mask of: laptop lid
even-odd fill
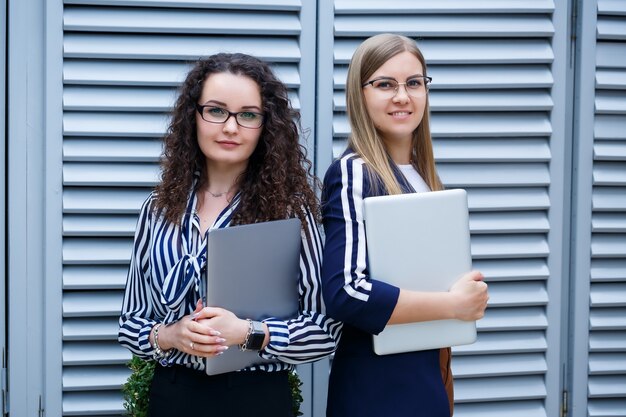
[[[464,274],[471,270],[471,253],[467,196],[465,190],[456,189],[443,191],[372,197],[364,199],[364,217],[366,233],[369,274],[372,278],[386,282],[404,289],[419,291],[446,291]],[[473,343],[476,339],[475,321],[445,320],[433,321],[386,326],[380,334],[373,336],[374,351],[380,355],[438,348]]]
[[[290,219],[236,226],[210,230],[207,238],[206,305],[228,309],[242,319],[248,318],[259,321],[269,317],[284,319],[297,316],[299,303],[298,282],[300,271],[301,225],[299,218]],[[269,362],[259,357],[257,352],[242,352],[235,345],[221,355],[206,359],[206,373],[212,375],[238,370],[254,364]]]

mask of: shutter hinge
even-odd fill
[[[568,413],[568,392],[567,390],[563,390],[562,395],[561,414],[560,413],[561,417],[566,417]]]
[[[38,417],[44,417],[45,413],[45,411],[42,404],[42,398],[40,394],[39,396],[39,404],[38,413]]]
[[[9,401],[8,392],[7,375],[6,358],[5,354],[5,350],[3,347],[2,354],[2,367],[0,373],[0,382],[2,393],[2,399],[1,397],[2,405],[2,416],[7,416],[9,412]]]

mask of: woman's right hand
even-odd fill
[[[206,357],[217,356],[229,348],[223,344],[227,341],[224,338],[220,337],[220,333],[207,325],[195,320],[198,313],[202,308],[202,304],[199,300],[195,311],[190,315],[184,317],[180,320],[167,326],[162,326],[159,330],[159,345],[161,349],[165,351],[173,348],[191,355]]]
[[[457,282],[453,284],[449,291],[454,298],[453,304],[454,318],[467,321],[477,320],[483,317],[487,304],[489,298],[487,284],[483,281],[484,277],[479,271],[471,271],[460,278]]]

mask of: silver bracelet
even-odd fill
[[[246,348],[248,345],[250,337],[253,331],[253,327],[252,320],[248,318],[247,320],[249,325],[248,330],[243,343],[239,345],[240,351],[244,351],[248,350]]]
[[[159,323],[154,326],[154,342],[153,346],[154,352],[153,357],[160,365],[165,366],[169,365],[168,359],[172,352],[172,350],[164,351],[160,348],[158,341],[158,334],[159,330],[163,323]]]

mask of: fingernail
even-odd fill
[[[228,350],[229,347],[227,346],[222,346],[218,347],[218,348],[222,353],[227,350]]]
[[[199,314],[200,313],[195,313],[191,316],[191,320],[194,321],[196,320]]]
[[[222,343],[226,341],[226,339],[222,338],[217,338],[216,341],[218,343]]]
[[[210,335],[215,336],[219,336],[222,334],[219,331],[213,330],[210,333]]]

